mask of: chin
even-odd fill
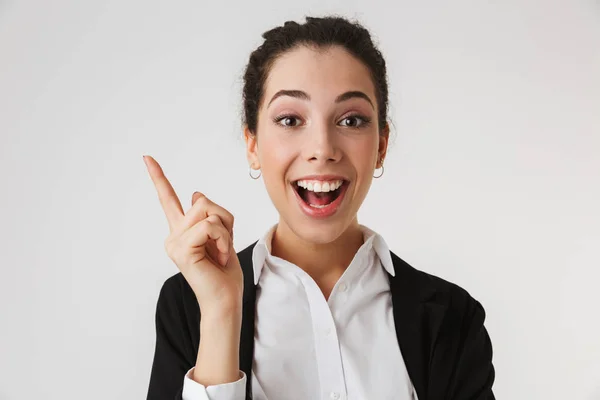
[[[343,235],[351,222],[341,218],[334,220],[320,221],[308,220],[296,220],[288,225],[290,228],[298,237],[307,242],[317,244],[325,244],[333,242]]]

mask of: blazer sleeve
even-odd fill
[[[160,292],[157,304],[155,317],[156,333],[156,343],[147,396],[147,400],[181,400],[185,373],[193,367],[195,361],[193,351],[194,347],[191,341],[183,301],[181,286],[177,280],[177,276],[173,276],[164,283]]]
[[[449,386],[451,395],[447,397],[454,400],[495,400],[492,388],[495,378],[495,370],[491,360],[493,353],[491,339],[484,325],[486,313],[480,302],[468,295],[461,326],[453,372],[453,376]]]

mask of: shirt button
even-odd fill
[[[330,336],[332,334],[333,330],[332,328],[327,328],[325,331],[325,335],[328,336]]]
[[[341,292],[345,292],[348,288],[348,285],[345,283],[341,283],[339,287],[339,289]]]
[[[336,392],[331,392],[330,394],[330,398],[334,400],[336,400],[340,399],[340,394]]]

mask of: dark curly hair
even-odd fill
[[[273,65],[277,58],[287,51],[302,45],[320,48],[326,48],[333,45],[343,46],[347,51],[366,65],[370,71],[374,86],[379,111],[378,120],[378,125],[380,132],[386,126],[388,101],[388,87],[385,61],[381,53],[373,43],[369,31],[358,22],[337,16],[313,17],[306,16],[306,22],[302,24],[292,21],[287,21],[283,25],[269,30],[263,33],[264,42],[250,54],[249,61],[246,67],[243,79],[243,120],[252,134],[256,134],[259,108],[264,94],[264,84]]]

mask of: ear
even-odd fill
[[[389,123],[386,123],[385,127],[382,130],[379,135],[378,157],[377,159],[376,168],[381,168],[382,165],[387,153],[389,134],[390,129],[389,127]]]
[[[258,155],[258,149],[257,136],[250,131],[247,125],[244,125],[243,133],[246,144],[246,155],[250,166],[254,169],[260,169],[260,163]]]

